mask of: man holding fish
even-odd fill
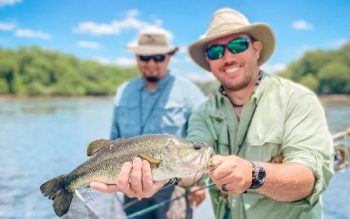
[[[274,33],[269,25],[259,23],[251,24],[244,15],[235,10],[224,8],[215,12],[208,30],[203,38],[191,44],[189,50],[191,57],[199,66],[213,74],[221,84],[214,96],[203,105],[191,116],[187,138],[199,142],[203,142],[213,147],[217,155],[213,155],[211,159],[215,166],[209,172],[210,179],[217,187],[209,189],[216,219],[227,218],[322,218],[321,194],[326,188],[333,174],[333,152],[332,139],[328,129],[324,111],[315,94],[301,86],[277,76],[265,74],[260,68],[272,55],[275,45]],[[136,158],[131,162],[125,162],[117,179],[113,184],[94,182],[90,184],[95,189],[105,192],[113,192],[120,191],[131,197],[143,198],[152,196],[166,184],[169,180],[153,181],[151,167],[152,163],[144,159]],[[180,185],[192,185],[194,176],[181,179]]]

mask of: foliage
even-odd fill
[[[37,47],[21,48],[17,50],[10,50],[0,49],[0,94],[4,94],[27,95],[31,96],[38,95],[55,95],[72,96],[95,95],[110,95],[115,93],[116,87],[124,81],[132,78],[138,76],[138,71],[135,67],[127,68],[122,68],[115,66],[107,65],[103,65],[97,62],[93,61],[80,60],[73,56],[54,51],[41,49]]]
[[[301,59],[291,63],[285,71],[279,74],[282,76],[303,84],[319,94],[350,94],[350,43],[348,43],[336,51],[312,51],[305,53]]]

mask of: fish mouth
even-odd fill
[[[216,165],[212,162],[211,158],[214,154],[214,150],[210,147],[209,146],[208,150],[205,151],[202,156],[200,162],[202,163],[204,159],[204,170],[210,170],[214,168],[215,166]]]

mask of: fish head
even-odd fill
[[[176,149],[172,155],[171,159],[176,162],[171,162],[173,166],[175,172],[179,173],[179,177],[182,176],[182,177],[196,173],[208,170],[210,166],[210,159],[214,153],[212,148],[204,143],[198,142],[193,142],[187,141],[181,143]]]

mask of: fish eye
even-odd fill
[[[201,148],[202,147],[200,143],[195,142],[193,145],[193,148],[196,150],[200,150]]]

